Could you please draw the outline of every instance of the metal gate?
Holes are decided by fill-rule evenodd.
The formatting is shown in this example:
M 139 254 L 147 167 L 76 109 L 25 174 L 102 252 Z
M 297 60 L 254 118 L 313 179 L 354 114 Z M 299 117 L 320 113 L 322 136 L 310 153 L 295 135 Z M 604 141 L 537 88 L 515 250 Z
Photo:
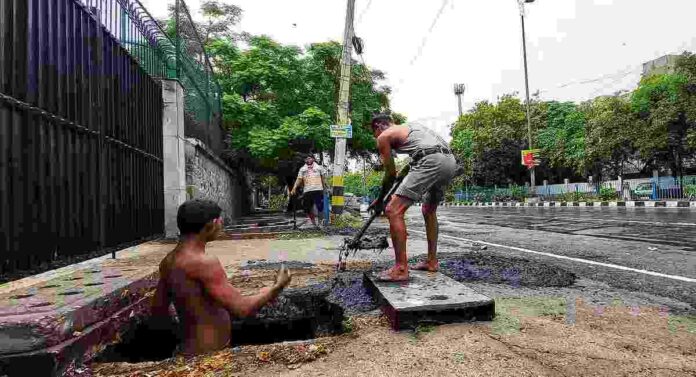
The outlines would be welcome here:
M 162 96 L 160 83 L 150 77 L 96 16 L 77 0 L 1 0 L 0 5 L 0 273 L 34 266 L 60 255 L 82 254 L 163 233 Z

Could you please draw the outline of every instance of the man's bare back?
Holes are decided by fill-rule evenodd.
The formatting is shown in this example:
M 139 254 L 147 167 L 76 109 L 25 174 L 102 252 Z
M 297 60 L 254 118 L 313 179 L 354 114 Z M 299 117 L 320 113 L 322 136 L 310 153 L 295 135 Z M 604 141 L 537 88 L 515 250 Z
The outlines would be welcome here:
M 231 315 L 238 317 L 250 316 L 270 301 L 276 298 L 289 283 L 291 278 L 289 273 L 283 266 L 272 288 L 262 289 L 259 294 L 252 296 L 244 296 L 228 282 L 226 273 L 217 257 L 205 255 L 205 244 L 217 238 L 222 229 L 222 221 L 218 216 L 204 225 L 196 234 L 188 232 L 176 248 L 163 259 L 159 266 L 160 277 L 155 295 L 153 299 L 152 313 L 154 317 L 165 317 L 169 315 L 169 306 L 173 303 L 183 330 L 184 340 L 179 351 L 185 355 L 194 355 L 222 349 L 231 343 Z M 191 206 L 194 216 L 214 205 L 209 202 L 192 201 L 183 204 L 178 216 L 183 217 L 185 222 L 187 206 Z
M 229 345 L 231 334 L 231 321 L 230 314 L 224 306 L 208 294 L 199 277 L 204 266 L 213 264 L 211 257 L 178 247 L 160 263 L 160 274 L 175 308 L 183 330 L 184 342 L 180 351 L 185 354 L 197 354 L 219 349 Z

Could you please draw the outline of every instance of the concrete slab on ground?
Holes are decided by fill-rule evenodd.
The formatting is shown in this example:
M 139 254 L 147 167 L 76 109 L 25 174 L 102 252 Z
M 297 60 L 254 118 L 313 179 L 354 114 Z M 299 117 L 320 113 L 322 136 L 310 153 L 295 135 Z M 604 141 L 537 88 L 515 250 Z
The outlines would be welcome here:
M 394 330 L 411 329 L 423 324 L 440 324 L 473 321 L 488 321 L 493 319 L 495 310 L 494 300 L 476 292 L 464 285 L 440 273 L 433 273 L 421 271 L 410 271 L 410 279 L 406 282 L 379 282 L 374 273 L 366 273 L 364 280 L 366 286 L 380 303 L 383 311 L 389 319 Z

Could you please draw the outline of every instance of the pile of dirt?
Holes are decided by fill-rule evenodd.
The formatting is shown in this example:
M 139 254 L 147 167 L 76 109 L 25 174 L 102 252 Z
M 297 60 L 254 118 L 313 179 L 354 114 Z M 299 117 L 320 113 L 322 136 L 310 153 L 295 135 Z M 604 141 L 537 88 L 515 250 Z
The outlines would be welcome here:
M 576 306 L 575 321 L 572 325 L 566 324 L 567 316 L 555 309 L 555 299 L 549 303 L 537 300 L 533 302 L 510 302 L 505 305 L 506 314 L 499 317 L 514 316 L 517 324 L 515 331 L 495 332 L 497 318 L 493 324 L 458 324 L 424 328 L 412 333 L 394 333 L 383 317 L 353 316 L 349 321 L 352 332 L 334 337 L 317 339 L 308 343 L 286 343 L 235 348 L 191 359 L 172 359 L 157 363 L 129 364 L 120 363 L 91 365 L 94 376 L 253 376 L 350 376 L 354 375 L 415 376 L 430 375 L 563 376 L 691 376 L 696 375 L 696 319 L 691 326 L 670 325 L 680 321 L 653 308 L 641 308 L 639 315 L 627 307 L 609 307 L 601 313 L 579 301 Z M 545 310 L 531 310 L 542 303 Z

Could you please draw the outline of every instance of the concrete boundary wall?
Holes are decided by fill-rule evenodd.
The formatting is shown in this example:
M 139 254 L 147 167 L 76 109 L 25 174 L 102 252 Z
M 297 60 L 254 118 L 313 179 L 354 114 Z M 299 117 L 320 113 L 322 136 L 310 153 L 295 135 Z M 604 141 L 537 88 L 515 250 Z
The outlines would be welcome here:
M 164 208 L 165 236 L 170 239 L 180 236 L 176 220 L 179 206 L 189 199 L 206 199 L 214 201 L 223 209 L 223 217 L 228 222 L 241 216 L 248 208 L 245 188 L 249 185 L 245 172 L 232 169 L 207 146 L 197 138 L 186 138 L 184 108 L 185 102 L 184 87 L 176 80 L 162 80 L 163 94 L 163 150 Z
M 207 199 L 216 202 L 223 210 L 223 216 L 228 223 L 242 215 L 242 203 L 244 195 L 244 178 L 243 173 L 231 169 L 200 140 L 187 137 L 185 149 L 186 169 L 186 199 Z
M 179 234 L 176 220 L 176 215 L 179 207 L 186 199 L 185 151 L 184 104 L 184 90 L 181 84 L 176 80 L 162 80 L 163 106 L 162 120 L 163 124 L 163 168 L 164 190 L 164 223 L 166 237 L 175 237 Z

